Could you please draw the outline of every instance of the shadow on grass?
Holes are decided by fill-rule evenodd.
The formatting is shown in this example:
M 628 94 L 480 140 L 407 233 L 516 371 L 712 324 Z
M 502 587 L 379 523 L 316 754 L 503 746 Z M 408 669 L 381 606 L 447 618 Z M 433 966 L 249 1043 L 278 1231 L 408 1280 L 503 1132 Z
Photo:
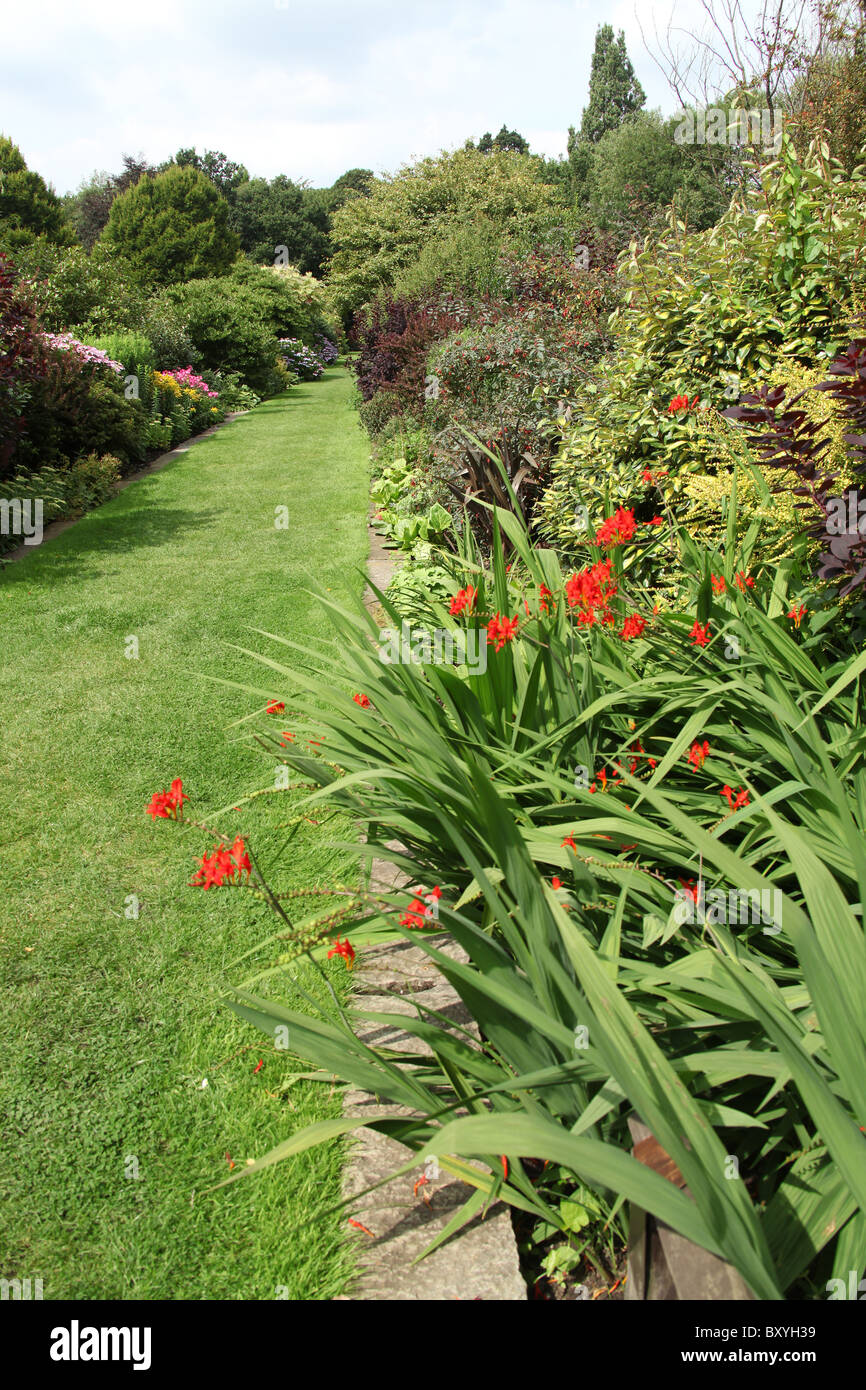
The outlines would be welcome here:
M 93 554 L 109 557 L 132 553 L 140 549 L 163 547 L 179 535 L 211 525 L 219 512 L 188 508 L 150 505 L 139 493 L 135 500 L 118 499 L 119 507 L 116 512 L 108 511 L 111 503 L 83 517 L 66 531 L 49 540 L 18 561 L 3 563 L 0 556 L 0 583 L 25 582 L 29 584 L 44 579 L 65 579 L 80 572 L 90 577 L 99 577 L 105 572 L 92 565 Z

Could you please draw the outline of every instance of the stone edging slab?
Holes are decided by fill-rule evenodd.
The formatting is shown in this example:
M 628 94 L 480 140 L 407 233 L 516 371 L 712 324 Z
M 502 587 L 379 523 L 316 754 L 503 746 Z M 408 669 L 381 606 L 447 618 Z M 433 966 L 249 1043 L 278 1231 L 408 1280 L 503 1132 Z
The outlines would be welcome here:
M 413 1263 L 475 1190 L 420 1160 L 416 1170 L 383 1185 L 347 1208 L 351 1218 L 366 1227 L 370 1234 L 359 1233 L 358 1270 L 347 1298 L 360 1301 L 447 1300 L 523 1301 L 527 1299 L 509 1209 L 498 1202 L 418 1265 Z M 394 1047 L 407 1052 L 426 1053 L 426 1045 L 399 1026 L 399 1017 L 414 1014 L 414 997 L 461 1026 L 476 1030 L 459 997 L 423 950 L 403 941 L 359 952 L 353 1007 L 359 1010 L 394 1015 L 394 1026 L 367 1021 L 359 1025 L 358 1036 L 369 1044 Z M 344 1171 L 343 1196 L 351 1200 L 406 1162 L 409 1149 L 372 1129 L 359 1128 Z M 371 528 L 370 578 L 384 590 L 397 561 Z M 385 1111 L 395 1115 L 411 1113 L 398 1106 L 385 1105 L 369 1094 L 353 1088 L 344 1097 L 344 1112 L 349 1116 Z M 408 882 L 390 862 L 378 859 L 372 865 L 371 888 L 388 893 Z M 446 935 L 436 941 L 445 954 L 465 959 L 460 947 Z M 374 610 L 378 601 L 369 589 L 364 601 Z M 414 1192 L 416 1181 L 428 1173 L 432 1176 Z

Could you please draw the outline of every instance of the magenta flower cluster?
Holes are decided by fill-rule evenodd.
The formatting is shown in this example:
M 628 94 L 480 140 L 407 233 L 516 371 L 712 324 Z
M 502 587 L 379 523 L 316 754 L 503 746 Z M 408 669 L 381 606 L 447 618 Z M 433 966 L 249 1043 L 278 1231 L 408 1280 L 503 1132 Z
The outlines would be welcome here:
M 191 365 L 182 369 L 175 369 L 164 373 L 175 379 L 181 387 L 198 391 L 208 397 L 216 399 L 219 393 L 213 389 L 198 375 L 194 371 Z
M 56 350 L 73 352 L 84 361 L 94 365 L 105 366 L 119 373 L 125 370 L 123 364 L 110 359 L 105 351 L 83 343 L 78 340 L 70 333 L 59 334 L 45 333 L 44 338 L 48 345 Z

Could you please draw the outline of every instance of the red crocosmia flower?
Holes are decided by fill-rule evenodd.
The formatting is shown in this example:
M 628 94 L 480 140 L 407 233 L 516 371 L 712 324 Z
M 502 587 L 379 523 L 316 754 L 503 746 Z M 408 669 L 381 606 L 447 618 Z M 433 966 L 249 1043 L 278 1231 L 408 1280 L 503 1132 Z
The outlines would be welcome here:
M 642 743 L 638 740 L 632 747 L 631 751 L 634 755 L 629 766 L 629 774 L 633 776 L 639 765 L 640 756 L 646 756 Z M 657 761 L 653 758 L 648 758 L 649 767 L 654 768 Z
M 648 522 L 644 524 L 655 527 L 660 526 L 664 524 L 664 519 L 661 515 L 656 515 Z
M 435 886 L 427 896 L 415 896 L 407 911 L 400 919 L 400 924 L 410 929 L 425 927 L 433 916 L 433 908 L 428 899 L 432 898 L 438 901 L 441 897 L 441 887 Z
M 711 640 L 709 623 L 703 626 L 696 620 L 689 635 L 691 637 L 693 645 L 701 647 L 707 646 Z
M 295 742 L 296 736 L 293 732 L 287 731 L 281 731 L 281 741 L 280 746 L 284 747 L 291 743 Z
M 275 700 L 270 700 L 267 705 L 267 713 L 273 714 L 280 713 L 285 711 L 285 705 L 283 702 L 279 702 Z
M 562 885 L 561 881 L 558 877 L 554 876 L 551 881 L 551 887 L 555 890 L 561 889 Z
M 726 588 L 726 581 L 724 576 L 719 576 L 711 575 L 711 582 L 714 592 L 719 594 L 724 592 Z
M 568 847 L 576 852 L 577 848 L 573 835 L 569 834 L 562 842 L 561 847 Z
M 332 948 L 328 951 L 327 956 L 329 959 L 334 956 L 341 956 L 345 961 L 347 969 L 351 970 L 355 959 L 355 951 L 348 939 L 342 942 L 338 935 Z
M 695 880 L 686 881 L 680 878 L 678 880 L 685 894 L 693 899 L 697 904 L 699 888 Z
M 414 898 L 407 911 L 399 920 L 401 925 L 409 929 L 420 928 L 425 925 L 425 913 L 426 905 L 422 898 Z
M 720 795 L 724 796 L 728 801 L 729 805 L 733 811 L 750 804 L 750 797 L 746 790 L 737 789 L 736 796 L 727 784 L 720 790 Z
M 642 479 L 645 483 L 650 484 L 653 482 L 653 476 L 652 472 L 648 469 L 644 469 L 641 475 Z
M 182 779 L 176 778 L 171 782 L 170 791 L 163 790 L 152 795 L 151 803 L 146 809 L 146 813 L 151 815 L 152 819 L 161 818 L 167 818 L 182 819 L 183 802 L 189 799 L 188 795 L 182 791 Z
M 802 620 L 807 610 L 803 604 L 797 607 L 793 605 L 787 616 L 789 619 L 793 620 L 795 627 L 799 629 Z
M 229 851 L 225 845 L 217 845 L 211 854 L 204 854 L 199 868 L 192 882 L 192 886 L 201 886 L 206 890 L 212 886 L 221 886 L 226 879 L 232 880 L 239 869 L 234 853 Z M 241 839 L 240 843 L 242 851 L 243 843 Z
M 704 762 L 710 753 L 710 747 L 708 741 L 704 740 L 703 745 L 697 741 L 693 742 L 688 754 L 688 760 L 696 769 L 702 767 Z
M 549 607 L 548 600 L 553 598 L 552 591 L 543 583 L 540 587 L 540 602 L 539 606 L 541 612 L 549 612 Z
M 751 576 L 747 576 L 744 571 L 740 570 L 736 576 L 734 582 L 744 593 L 746 588 L 754 588 L 754 580 Z
M 592 626 L 600 614 L 603 618 L 608 612 L 610 603 L 617 592 L 617 585 L 615 580 L 611 578 L 611 569 L 612 561 L 602 561 L 571 576 L 565 585 L 566 601 L 569 607 L 577 607 L 581 610 L 578 617 L 578 626 Z
M 689 398 L 687 394 L 679 394 L 672 398 L 669 404 L 668 412 L 673 414 L 683 410 L 688 410 L 690 406 Z M 697 402 L 698 397 L 694 398 Z
M 146 809 L 146 813 L 150 815 L 153 819 L 160 818 L 168 818 L 171 814 L 169 793 L 164 790 L 153 794 L 150 804 Z
M 251 872 L 251 863 L 245 845 L 244 838 L 237 836 L 232 846 L 231 854 L 237 866 L 239 879 L 241 873 L 245 872 L 248 879 Z
M 634 637 L 640 637 L 646 625 L 645 620 L 638 615 L 631 615 L 625 619 L 621 635 L 622 639 L 627 641 Z
M 463 589 L 459 590 L 457 594 L 452 598 L 450 608 L 450 614 L 455 616 L 465 611 L 471 613 L 477 595 L 477 591 L 473 586 L 468 586 Z
M 360 693 L 355 693 L 352 697 L 354 702 L 364 709 L 369 708 L 371 703 L 369 698 L 366 694 Z
M 524 599 L 524 606 L 527 619 L 531 617 L 531 614 L 528 602 L 528 600 Z
M 629 509 L 618 508 L 612 517 L 607 518 L 598 529 L 595 539 L 596 544 L 609 547 L 623 544 L 631 539 L 635 535 L 636 525 L 633 510 Z
M 487 626 L 488 640 L 494 644 L 495 651 L 499 652 L 508 642 L 512 641 L 516 632 L 519 620 L 517 615 L 510 619 L 498 613 L 490 620 Z
M 598 775 L 598 781 L 600 782 L 602 791 L 606 791 L 607 787 L 607 775 L 605 770 L 603 767 Z M 593 781 L 589 789 L 590 793 L 594 793 L 596 790 L 597 781 Z
M 696 394 L 692 402 L 692 409 L 698 403 L 699 399 L 699 394 Z

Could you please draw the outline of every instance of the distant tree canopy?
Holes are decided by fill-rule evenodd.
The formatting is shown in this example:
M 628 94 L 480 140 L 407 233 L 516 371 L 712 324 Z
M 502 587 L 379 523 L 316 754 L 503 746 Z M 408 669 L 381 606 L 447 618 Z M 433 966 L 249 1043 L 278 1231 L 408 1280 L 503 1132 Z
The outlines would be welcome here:
M 230 160 L 223 152 L 206 150 L 202 156 L 197 155 L 197 150 L 193 147 L 178 150 L 172 162 L 181 167 L 190 167 L 204 174 L 231 205 L 238 187 L 249 180 L 250 174 L 244 165 Z
M 495 137 L 488 131 L 480 139 L 476 145 L 472 140 L 467 142 L 467 148 L 475 148 L 484 153 L 489 153 L 494 150 L 510 151 L 522 154 L 530 154 L 530 147 L 528 142 L 517 130 L 508 130 L 504 123 Z
M 544 178 L 542 160 L 495 148 L 487 155 L 473 147 L 466 148 L 424 159 L 399 171 L 395 176 L 375 181 L 367 198 L 351 198 L 333 216 L 333 255 L 330 262 L 330 279 L 339 308 L 345 315 L 369 302 L 379 291 L 394 285 L 396 278 L 432 242 L 448 236 L 456 229 L 487 227 L 499 234 L 541 224 L 562 201 Z
M 353 168 L 328 188 L 313 189 L 280 174 L 270 181 L 262 178 L 249 179 L 235 188 L 229 221 L 243 250 L 256 264 L 274 263 L 279 254 L 302 271 L 319 276 L 330 250 L 331 219 L 334 213 L 353 197 L 367 195 L 374 181 L 372 171 Z M 277 253 L 280 247 L 287 248 L 284 253 Z
M 66 221 L 62 202 L 39 174 L 29 169 L 18 147 L 6 136 L 0 136 L 0 248 L 12 251 L 40 236 L 60 245 L 74 244 L 74 236 Z
M 712 226 L 727 208 L 742 172 L 739 150 L 726 144 L 678 143 L 674 136 L 682 117 L 675 116 L 664 120 L 658 111 L 640 113 L 617 128 L 610 130 L 591 148 L 584 186 L 586 204 L 591 220 L 600 227 L 627 235 L 642 234 L 661 222 L 670 205 L 675 202 L 679 216 L 696 231 Z
M 225 273 L 237 257 L 240 243 L 229 225 L 229 205 L 207 176 L 195 169 L 173 164 L 153 178 L 144 177 L 114 200 L 103 235 L 108 245 L 127 259 L 131 269 L 143 282 L 164 285 Z

